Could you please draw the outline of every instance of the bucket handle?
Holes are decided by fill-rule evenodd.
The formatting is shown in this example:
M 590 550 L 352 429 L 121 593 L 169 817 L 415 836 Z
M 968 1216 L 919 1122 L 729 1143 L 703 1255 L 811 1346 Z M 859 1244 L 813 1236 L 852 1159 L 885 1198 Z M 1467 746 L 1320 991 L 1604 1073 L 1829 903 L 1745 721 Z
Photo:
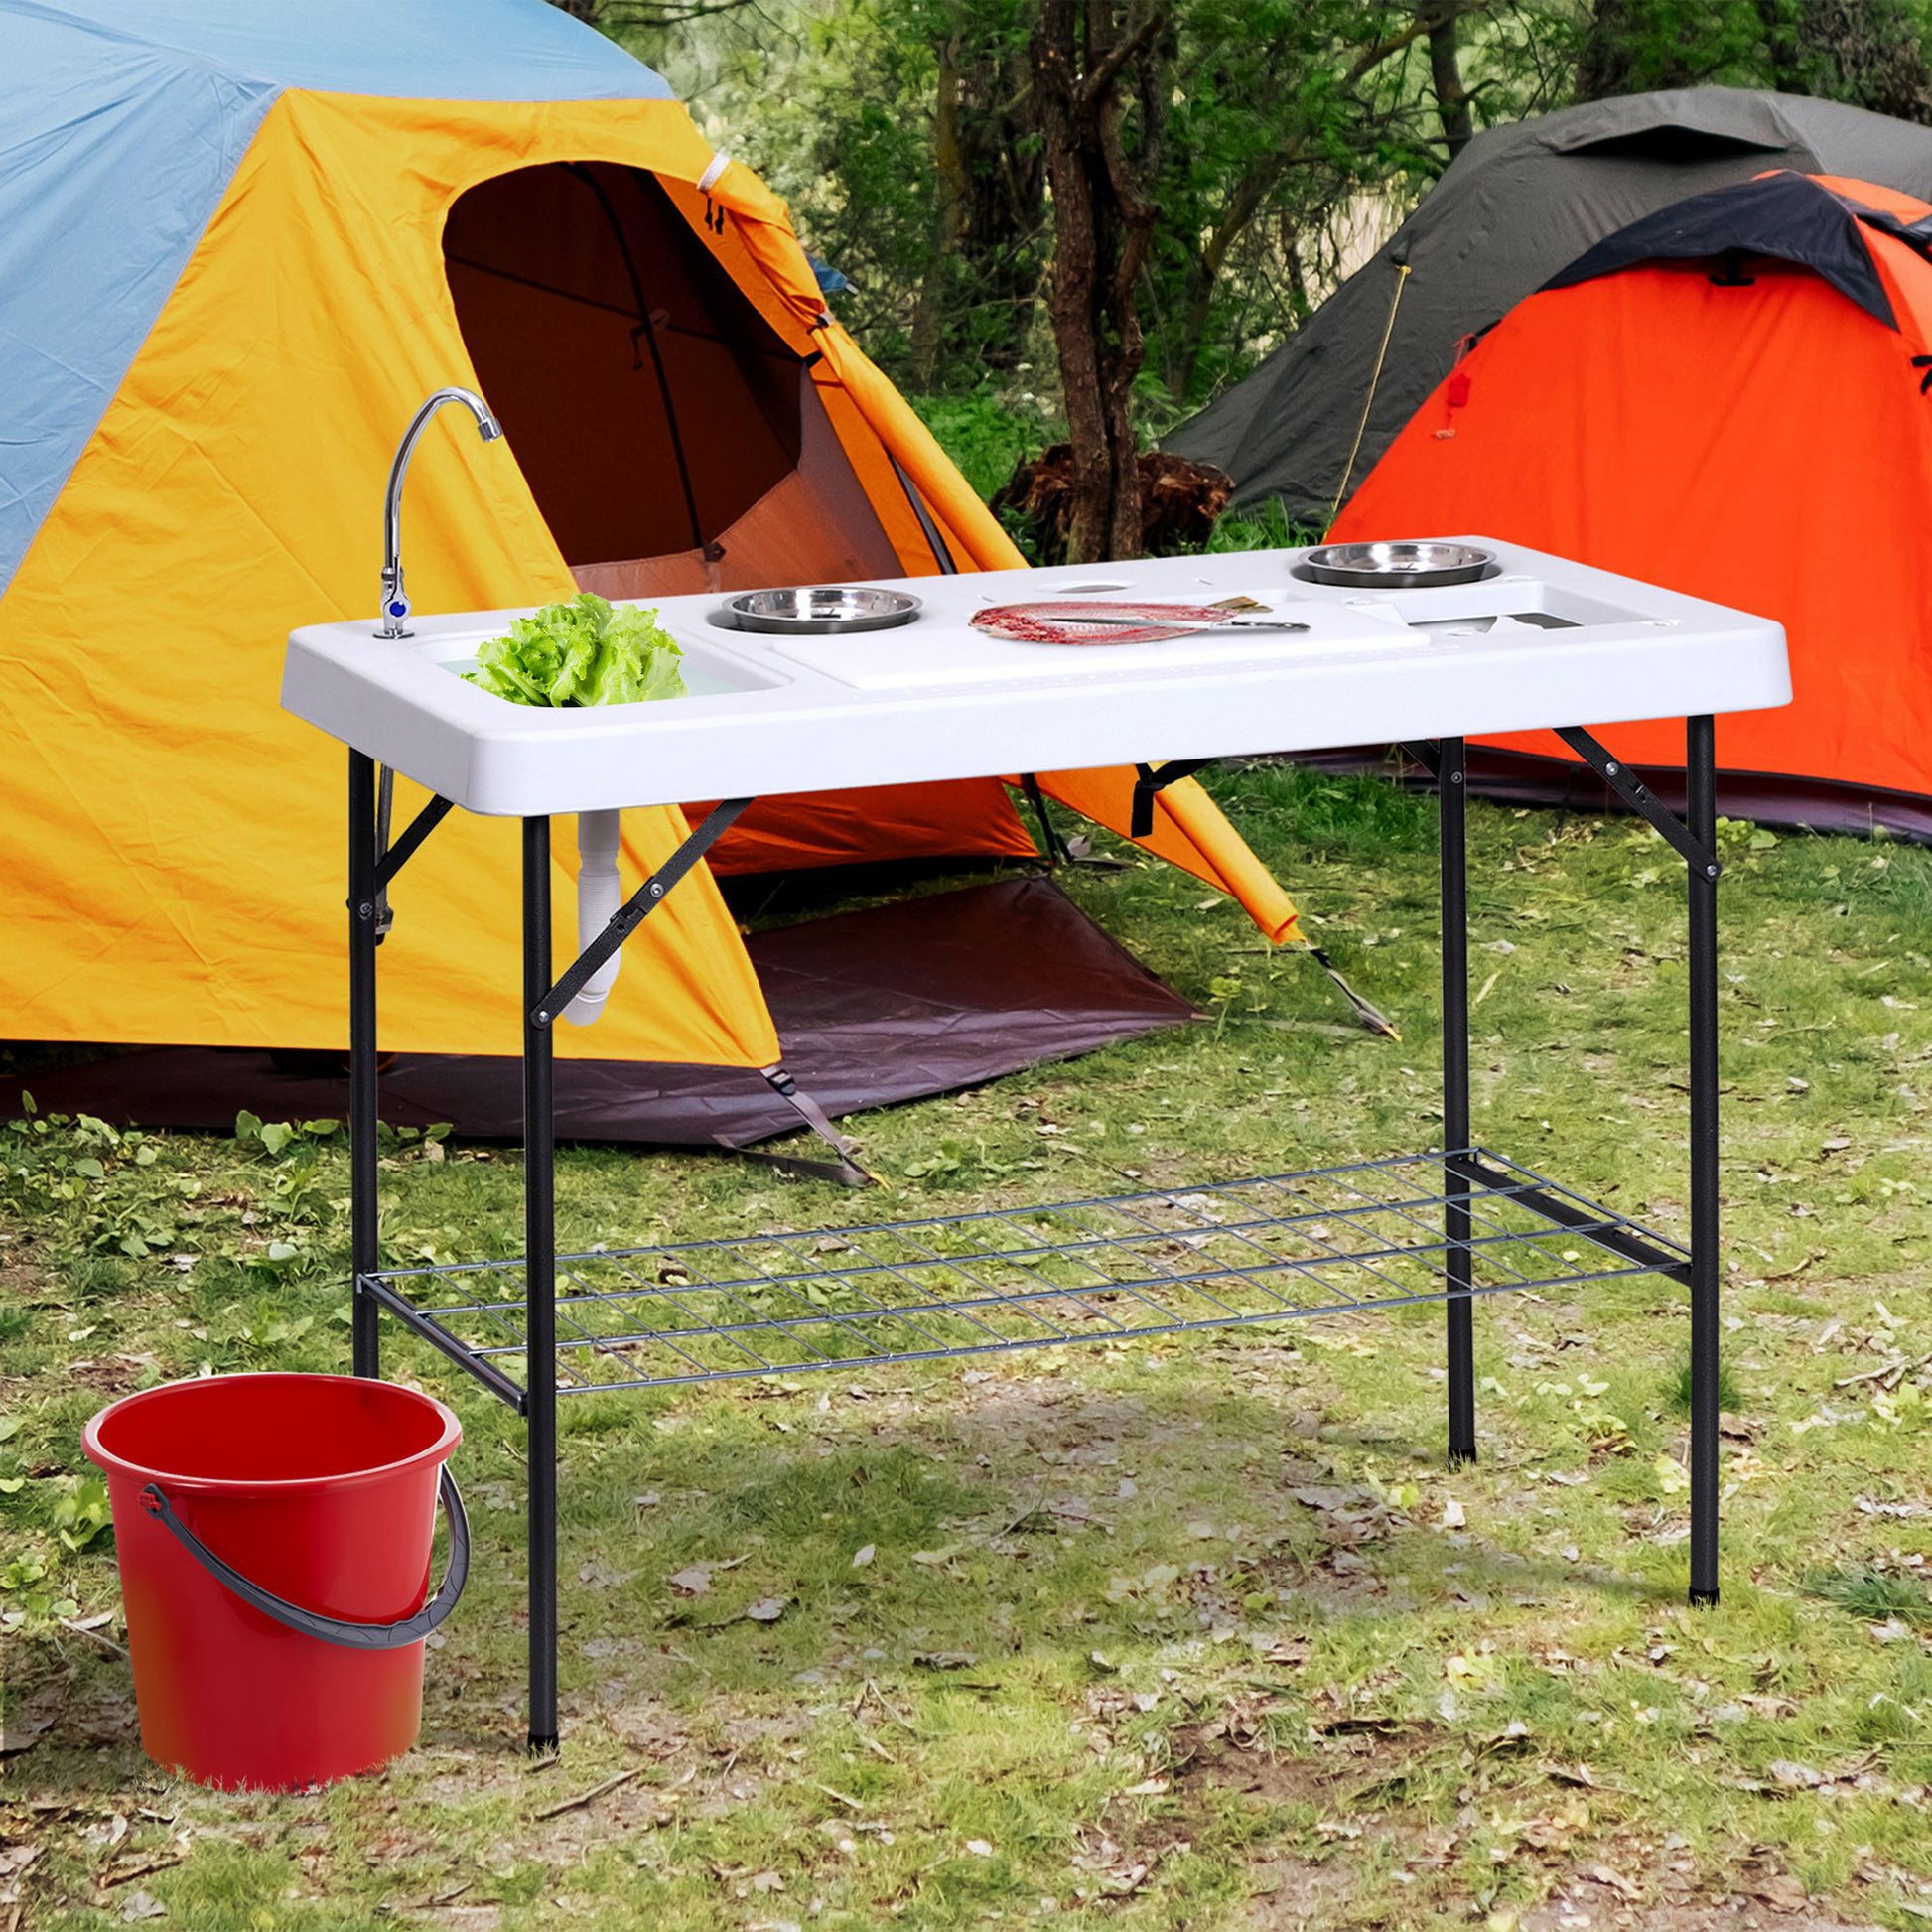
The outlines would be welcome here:
M 470 1566 L 471 1542 L 466 1510 L 447 1464 L 439 1472 L 438 1496 L 450 1524 L 450 1556 L 445 1578 L 433 1596 L 414 1615 L 392 1623 L 366 1623 L 333 1617 L 292 1604 L 251 1581 L 214 1553 L 182 1521 L 159 1486 L 150 1482 L 140 1493 L 141 1506 L 174 1536 L 190 1557 L 243 1602 L 287 1628 L 320 1641 L 351 1649 L 381 1651 L 402 1648 L 423 1640 L 449 1617 L 463 1592 Z

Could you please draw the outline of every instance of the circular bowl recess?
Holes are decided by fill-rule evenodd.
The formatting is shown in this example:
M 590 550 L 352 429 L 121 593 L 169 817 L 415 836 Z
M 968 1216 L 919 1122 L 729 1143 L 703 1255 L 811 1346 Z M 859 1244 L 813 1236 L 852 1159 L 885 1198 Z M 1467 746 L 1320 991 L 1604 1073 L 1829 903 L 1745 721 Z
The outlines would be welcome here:
M 1441 541 L 1378 541 L 1331 545 L 1311 550 L 1294 569 L 1295 576 L 1316 583 L 1367 589 L 1424 588 L 1471 583 L 1491 574 L 1498 568 L 1494 553 L 1474 546 Z
M 740 629 L 790 634 L 821 634 L 870 631 L 912 622 L 921 609 L 921 600 L 907 593 L 868 587 L 836 586 L 809 586 L 759 590 L 733 597 L 725 608 L 731 622 Z

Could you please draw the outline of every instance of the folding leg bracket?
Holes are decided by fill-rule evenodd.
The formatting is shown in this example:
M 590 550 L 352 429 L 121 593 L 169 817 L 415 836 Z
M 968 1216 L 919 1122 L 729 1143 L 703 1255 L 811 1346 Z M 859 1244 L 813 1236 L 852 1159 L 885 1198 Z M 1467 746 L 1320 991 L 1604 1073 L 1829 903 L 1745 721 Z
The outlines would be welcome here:
M 388 902 L 388 885 L 454 806 L 450 800 L 436 795 L 417 815 L 392 847 L 386 843 L 394 773 L 387 767 L 380 767 L 375 839 L 377 860 L 373 874 L 373 913 L 376 945 L 381 946 L 393 926 L 393 912 Z
M 531 1016 L 537 1026 L 548 1027 L 593 977 L 752 803 L 749 797 L 720 802 L 653 876 L 614 914 L 604 929 L 544 995 Z
M 433 797 L 418 813 L 397 841 L 379 857 L 375 875 L 379 890 L 388 885 L 453 808 L 452 801 L 439 795 Z
M 1696 873 L 1715 881 L 1723 870 L 1716 851 L 1704 843 L 1590 734 L 1580 728 L 1560 728 L 1556 734 L 1615 790 L 1621 798 L 1666 839 Z

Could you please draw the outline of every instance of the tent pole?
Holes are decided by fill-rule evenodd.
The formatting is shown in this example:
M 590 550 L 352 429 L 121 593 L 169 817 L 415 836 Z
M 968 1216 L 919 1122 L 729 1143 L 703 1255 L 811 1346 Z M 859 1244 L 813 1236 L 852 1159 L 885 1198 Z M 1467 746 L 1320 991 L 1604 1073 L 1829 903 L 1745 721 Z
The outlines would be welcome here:
M 926 540 L 941 574 L 948 575 L 958 574 L 958 567 L 919 491 L 895 453 L 887 449 L 888 458 Z
M 672 391 L 644 287 L 629 240 L 603 185 L 584 163 L 571 164 L 571 171 L 584 181 L 596 198 L 622 258 L 635 301 L 638 324 L 632 334 L 633 345 L 640 335 L 648 348 L 666 420 L 667 432 L 677 464 L 679 479 L 692 533 L 692 546 L 703 551 L 706 542 Z
M 1049 869 L 1073 862 L 1073 856 L 1051 819 L 1045 798 L 1035 773 L 1023 773 L 1020 779 L 1021 788 L 1035 814 L 1039 826 L 1045 861 Z

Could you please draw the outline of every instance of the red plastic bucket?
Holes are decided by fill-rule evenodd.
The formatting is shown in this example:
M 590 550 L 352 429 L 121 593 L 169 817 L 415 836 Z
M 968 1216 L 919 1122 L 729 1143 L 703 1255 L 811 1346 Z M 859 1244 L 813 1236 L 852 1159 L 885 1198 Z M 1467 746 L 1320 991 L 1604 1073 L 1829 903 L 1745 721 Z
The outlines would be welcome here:
M 462 1437 L 455 1415 L 434 1400 L 390 1384 L 345 1376 L 254 1373 L 174 1383 L 117 1401 L 85 1426 L 85 1453 L 107 1473 L 143 1746 L 156 1761 L 213 1786 L 288 1789 L 376 1767 L 410 1747 L 420 1730 L 424 1638 L 452 1609 L 468 1569 L 468 1528 L 445 1463 Z M 434 1599 L 426 1600 L 438 1493 L 451 1520 L 451 1569 Z

